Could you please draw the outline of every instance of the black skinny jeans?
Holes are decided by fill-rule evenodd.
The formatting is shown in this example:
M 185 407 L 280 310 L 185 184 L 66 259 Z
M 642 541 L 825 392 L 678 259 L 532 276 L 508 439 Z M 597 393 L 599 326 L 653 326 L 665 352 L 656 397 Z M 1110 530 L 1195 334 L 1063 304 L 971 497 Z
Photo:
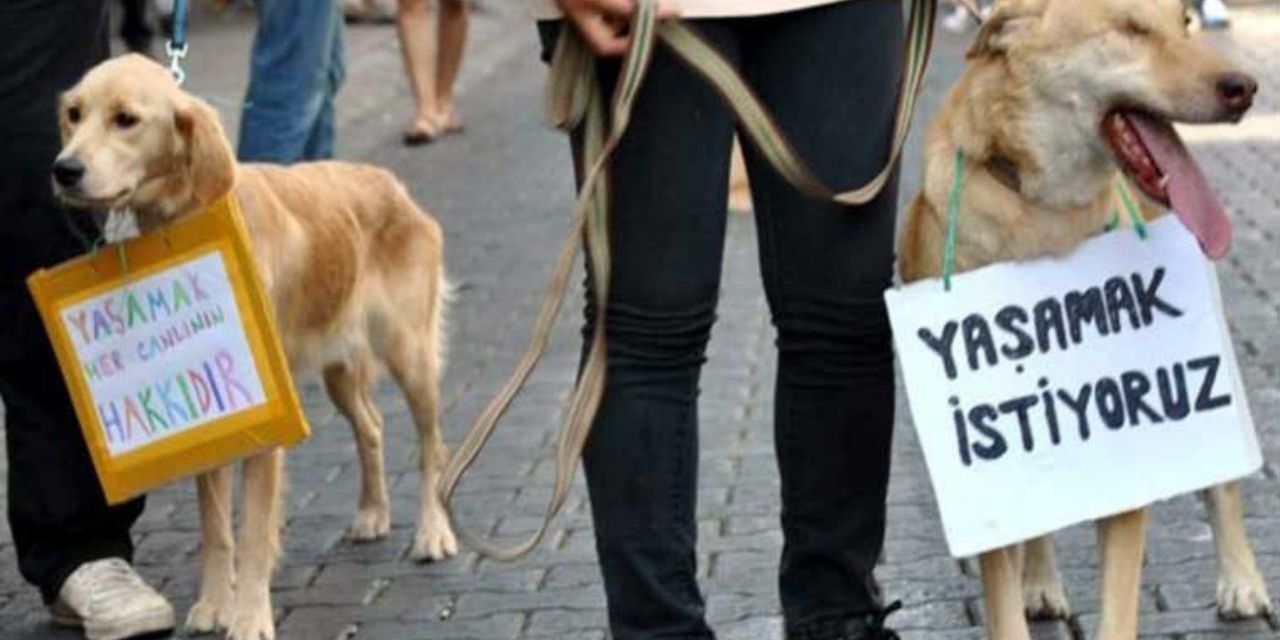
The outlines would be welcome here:
M 697 399 L 700 373 L 718 299 L 726 221 L 726 188 L 735 122 L 716 94 L 661 46 L 638 99 L 630 130 L 612 160 L 612 278 L 609 303 L 607 391 L 584 457 L 613 637 L 617 640 L 711 638 L 696 580 Z M 782 525 L 786 540 L 780 563 L 780 587 L 788 638 L 834 638 L 882 607 L 873 569 L 882 550 L 895 392 L 890 331 L 882 293 L 891 284 L 897 181 L 872 203 L 852 210 L 804 197 L 781 180 L 747 144 L 745 151 L 755 205 L 763 279 L 778 339 L 775 421 L 776 452 L 782 480 Z M 798 12 L 760 17 L 695 21 L 698 29 L 743 73 L 800 153 L 827 184 L 841 188 L 863 183 L 878 171 L 887 156 L 892 131 L 901 54 L 903 7 L 899 0 L 855 0 Z M 616 61 L 602 64 L 602 79 L 610 92 L 618 74 Z M 555 28 L 544 24 L 545 44 L 553 45 Z
M 59 369 L 24 280 L 30 272 L 85 252 L 95 230 L 87 212 L 64 212 L 54 203 L 49 170 L 60 148 L 56 114 L 57 96 L 108 54 L 106 7 L 103 0 L 0 0 L 0 137 L 0 372 L 0 396 L 4 401 L 8 472 L 8 515 L 21 575 L 40 590 L 46 602 L 55 598 L 67 576 L 83 562 L 109 557 L 131 558 L 133 551 L 130 528 L 143 510 L 142 498 L 112 508 L 106 504 Z

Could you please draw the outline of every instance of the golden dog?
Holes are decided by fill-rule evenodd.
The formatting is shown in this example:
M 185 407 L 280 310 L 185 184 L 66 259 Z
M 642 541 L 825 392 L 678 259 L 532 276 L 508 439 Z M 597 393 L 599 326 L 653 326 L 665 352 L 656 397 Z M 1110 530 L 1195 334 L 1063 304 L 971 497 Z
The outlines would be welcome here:
M 957 149 L 964 152 L 965 161 L 955 258 L 957 272 L 992 263 L 1066 253 L 1108 225 L 1116 166 L 1150 201 L 1174 208 L 1208 254 L 1218 258 L 1228 249 L 1230 222 L 1169 122 L 1207 123 L 1239 120 L 1251 105 L 1257 84 L 1190 33 L 1180 0 L 1012 0 L 999 3 L 969 52 L 968 66 L 927 134 L 924 188 L 910 207 L 900 242 L 900 269 L 907 282 L 941 273 L 948 201 Z M 999 640 L 1022 640 L 1029 637 L 1025 616 L 1058 617 L 1069 613 L 1049 536 L 1025 544 L 984 554 L 980 557 L 989 637 Z M 1136 637 L 1146 518 L 1142 509 L 1099 521 L 1102 556 L 1102 614 L 1100 639 L 1125 640 Z M 1219 571 L 1218 608 L 1223 617 L 1255 616 L 1268 611 L 1270 601 L 1244 530 L 1239 487 L 1231 484 L 1206 492 L 1217 543 Z
M 62 97 L 59 114 L 64 146 L 53 168 L 57 196 L 71 204 L 132 211 L 142 232 L 202 209 L 230 192 L 239 202 L 250 234 L 253 253 L 274 309 L 281 338 L 292 369 L 298 374 L 321 371 L 328 395 L 353 427 L 361 466 L 361 493 L 350 537 L 370 541 L 387 535 L 391 524 L 383 465 L 382 420 L 370 393 L 378 361 L 388 368 L 409 402 L 420 440 L 420 515 L 411 557 L 419 560 L 440 559 L 456 553 L 456 542 L 435 487 L 446 457 L 437 419 L 444 295 L 443 236 L 437 222 L 415 205 L 403 186 L 386 170 L 338 162 L 318 162 L 286 167 L 236 163 L 214 109 L 180 90 L 164 68 L 139 55 L 128 55 L 98 65 Z M 231 522 L 231 469 L 221 468 L 197 478 L 203 532 L 201 593 L 187 620 L 188 629 L 202 633 L 224 628 L 234 640 L 270 639 L 275 635 L 269 589 L 271 573 L 279 553 L 284 453 L 277 449 L 245 460 L 241 539 L 233 544 Z

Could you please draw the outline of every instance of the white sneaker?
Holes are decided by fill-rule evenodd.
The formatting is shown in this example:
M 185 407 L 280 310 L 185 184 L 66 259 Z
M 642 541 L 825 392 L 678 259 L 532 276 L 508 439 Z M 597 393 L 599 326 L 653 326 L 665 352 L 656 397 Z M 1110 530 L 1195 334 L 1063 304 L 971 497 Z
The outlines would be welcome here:
M 62 626 L 83 627 L 87 640 L 121 640 L 139 635 L 169 631 L 175 627 L 174 609 L 167 600 L 144 582 L 129 563 L 118 557 L 84 563 L 70 575 L 59 592 L 59 598 L 51 607 L 53 622 Z
M 950 13 L 942 20 L 943 27 L 954 33 L 962 33 L 968 30 L 972 20 L 968 10 L 960 6 L 954 6 Z
M 1230 15 L 1228 9 L 1222 0 L 1203 0 L 1200 7 L 1200 11 L 1203 25 L 1208 28 L 1223 28 L 1229 26 L 1230 22 Z

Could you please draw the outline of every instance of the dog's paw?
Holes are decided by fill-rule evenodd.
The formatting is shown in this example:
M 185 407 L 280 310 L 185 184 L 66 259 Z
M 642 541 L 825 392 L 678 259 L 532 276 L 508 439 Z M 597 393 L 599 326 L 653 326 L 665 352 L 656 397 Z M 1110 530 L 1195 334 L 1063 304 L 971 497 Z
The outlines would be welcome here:
M 379 540 L 388 536 L 390 529 L 390 515 L 388 509 L 363 508 L 358 510 L 354 518 L 349 534 L 350 539 L 357 542 L 366 542 Z
M 1029 620 L 1066 620 L 1071 616 L 1071 610 L 1061 581 L 1055 580 L 1039 584 L 1025 584 L 1023 588 L 1026 615 Z
M 1246 571 L 1233 576 L 1223 575 L 1219 581 L 1217 593 L 1218 616 L 1225 620 L 1240 620 L 1265 616 L 1272 611 L 1271 602 L 1265 582 L 1256 571 Z
M 230 618 L 228 607 L 224 604 L 218 603 L 203 597 L 192 606 L 188 613 L 185 625 L 186 632 L 192 635 L 209 634 L 229 628 Z
M 424 529 L 420 528 L 416 534 L 410 557 L 417 562 L 429 562 L 442 560 L 457 554 L 457 544 L 455 536 L 450 526 L 446 522 Z
M 235 612 L 227 628 L 226 640 L 274 640 L 275 636 L 274 621 L 270 605 L 264 607 L 258 606 L 244 608 Z

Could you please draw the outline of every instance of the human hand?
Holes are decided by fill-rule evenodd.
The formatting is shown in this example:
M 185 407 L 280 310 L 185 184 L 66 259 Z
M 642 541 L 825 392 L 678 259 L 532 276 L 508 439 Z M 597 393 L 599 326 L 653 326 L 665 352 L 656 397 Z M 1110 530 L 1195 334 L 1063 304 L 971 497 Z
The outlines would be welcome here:
M 586 41 L 589 47 L 598 55 L 608 57 L 622 55 L 626 51 L 629 44 L 628 22 L 635 11 L 635 0 L 556 0 L 562 11 L 575 26 Z M 677 11 L 669 0 L 660 0 L 658 4 L 658 18 L 676 17 Z

